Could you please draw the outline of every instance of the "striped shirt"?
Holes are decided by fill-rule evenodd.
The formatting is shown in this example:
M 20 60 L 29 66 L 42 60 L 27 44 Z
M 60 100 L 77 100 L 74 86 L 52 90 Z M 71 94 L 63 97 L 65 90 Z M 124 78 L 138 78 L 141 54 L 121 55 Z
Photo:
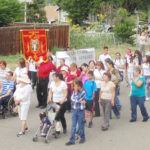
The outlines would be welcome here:
M 3 71 L 0 67 L 0 83 L 3 83 L 6 79 L 6 75 L 8 71 L 11 71 L 9 70 L 11 69 L 7 68 L 4 70 Z
M 11 97 L 13 95 L 14 85 L 14 81 L 10 80 L 12 81 L 5 80 L 3 83 L 2 88 L 3 90 L 2 95 L 3 95 L 7 94 L 10 89 L 11 91 Z
M 80 90 L 77 94 L 74 90 L 71 98 L 72 109 L 77 110 L 84 110 L 85 108 L 85 104 L 82 104 L 78 102 L 84 101 L 86 97 L 86 93 L 85 90 L 81 89 L 83 90 Z

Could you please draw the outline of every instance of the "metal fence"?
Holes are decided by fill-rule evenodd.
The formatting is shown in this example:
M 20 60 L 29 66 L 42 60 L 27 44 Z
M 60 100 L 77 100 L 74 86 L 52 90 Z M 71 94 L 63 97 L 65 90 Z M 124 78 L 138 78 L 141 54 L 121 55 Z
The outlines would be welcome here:
M 47 44 L 48 50 L 52 50 L 53 47 L 58 47 L 62 48 L 67 49 L 69 45 L 69 26 L 67 25 L 60 25 L 36 24 L 14 24 L 13 26 L 5 27 L 0 28 L 0 55 L 4 55 L 15 54 L 23 52 L 23 47 L 22 38 L 20 30 L 25 29 L 48 29 L 47 34 Z

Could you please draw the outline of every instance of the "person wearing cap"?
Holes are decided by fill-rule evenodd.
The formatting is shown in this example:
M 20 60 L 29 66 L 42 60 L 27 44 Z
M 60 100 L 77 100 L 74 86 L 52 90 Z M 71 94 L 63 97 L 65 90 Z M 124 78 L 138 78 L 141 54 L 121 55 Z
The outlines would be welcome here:
M 61 58 L 63 59 L 60 59 L 60 65 L 57 70 L 59 71 L 57 72 L 61 72 L 61 68 L 63 67 L 67 67 L 68 71 L 70 70 L 69 65 L 68 67 L 65 63 L 65 59 Z
M 72 82 L 71 78 L 68 74 L 68 70 L 69 72 L 68 67 L 64 66 L 61 68 L 61 72 L 63 76 L 65 82 L 66 82 L 68 89 L 67 102 L 67 108 L 70 112 L 71 108 L 71 86 L 73 82 Z
M 18 109 L 19 117 L 21 121 L 22 126 L 21 127 L 21 132 L 20 132 L 16 135 L 19 137 L 25 134 L 25 133 L 28 129 L 27 122 L 26 123 L 27 118 L 30 105 L 31 98 L 32 88 L 30 80 L 26 74 L 22 74 L 18 79 L 19 84 L 17 85 L 16 90 L 14 94 L 14 98 L 15 104 L 16 105 Z

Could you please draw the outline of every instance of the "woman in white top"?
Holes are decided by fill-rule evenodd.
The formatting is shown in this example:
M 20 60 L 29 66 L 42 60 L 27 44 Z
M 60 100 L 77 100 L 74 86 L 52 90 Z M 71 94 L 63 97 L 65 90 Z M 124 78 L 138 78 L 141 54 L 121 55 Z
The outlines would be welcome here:
M 121 57 L 121 55 L 118 51 L 116 54 L 116 57 L 114 61 L 115 68 L 119 71 L 120 76 L 122 79 L 123 82 L 124 76 L 125 62 L 124 61 Z
M 22 123 L 21 132 L 20 131 L 18 135 L 17 135 L 18 137 L 24 135 L 26 130 L 28 130 L 27 124 L 26 120 L 27 120 L 28 113 L 30 105 L 31 98 L 32 88 L 30 84 L 30 80 L 26 74 L 22 74 L 18 79 L 19 84 L 17 85 L 16 90 L 14 94 L 14 99 L 16 106 L 18 106 L 19 117 Z
M 104 75 L 103 80 L 104 80 L 101 85 L 101 89 L 99 98 L 99 102 L 102 106 L 104 114 L 104 121 L 102 127 L 103 132 L 104 130 L 108 130 L 109 126 L 109 122 L 111 110 L 112 106 L 114 106 L 115 96 L 115 85 L 111 80 L 111 74 L 109 73 L 104 73 Z
M 143 70 L 143 74 L 145 77 L 147 91 L 146 98 L 146 100 L 149 100 L 150 98 L 150 56 L 146 55 L 144 58 L 144 62 L 142 66 Z
M 96 64 L 96 69 L 94 71 L 94 76 L 97 88 L 98 89 L 95 93 L 95 99 L 94 97 L 95 105 L 95 117 L 100 116 L 100 112 L 99 101 L 98 103 L 99 99 L 99 93 L 101 88 L 101 84 L 103 80 L 103 78 L 104 72 L 105 72 L 103 63 L 100 61 L 99 60 Z
M 58 73 L 55 73 L 53 76 L 54 82 L 51 83 L 49 93 L 48 103 L 53 102 L 57 104 L 58 105 L 60 105 L 60 107 L 59 111 L 58 111 L 55 119 L 57 123 L 56 126 L 56 135 L 57 137 L 60 133 L 59 122 L 61 121 L 63 128 L 63 133 L 66 133 L 67 129 L 66 123 L 66 119 L 65 119 L 64 115 L 66 111 L 66 107 L 67 103 L 66 105 L 67 95 L 67 84 L 63 81 L 63 77 L 62 74 Z
M 28 71 L 26 67 L 25 59 L 24 58 L 20 58 L 18 63 L 18 67 L 16 69 L 14 73 L 14 79 L 16 83 L 18 83 L 18 79 L 22 74 L 26 74 L 27 76 L 28 72 Z

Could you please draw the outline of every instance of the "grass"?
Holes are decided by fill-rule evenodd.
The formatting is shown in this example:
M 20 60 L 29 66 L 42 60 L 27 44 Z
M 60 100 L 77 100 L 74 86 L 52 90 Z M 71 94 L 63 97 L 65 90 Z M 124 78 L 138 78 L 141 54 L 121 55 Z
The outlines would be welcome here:
M 19 58 L 21 58 L 25 56 L 23 55 L 18 54 L 16 55 L 2 56 L 0 56 L 0 60 L 5 60 L 7 62 L 7 66 L 12 70 L 16 70 L 15 69 L 18 63 Z

